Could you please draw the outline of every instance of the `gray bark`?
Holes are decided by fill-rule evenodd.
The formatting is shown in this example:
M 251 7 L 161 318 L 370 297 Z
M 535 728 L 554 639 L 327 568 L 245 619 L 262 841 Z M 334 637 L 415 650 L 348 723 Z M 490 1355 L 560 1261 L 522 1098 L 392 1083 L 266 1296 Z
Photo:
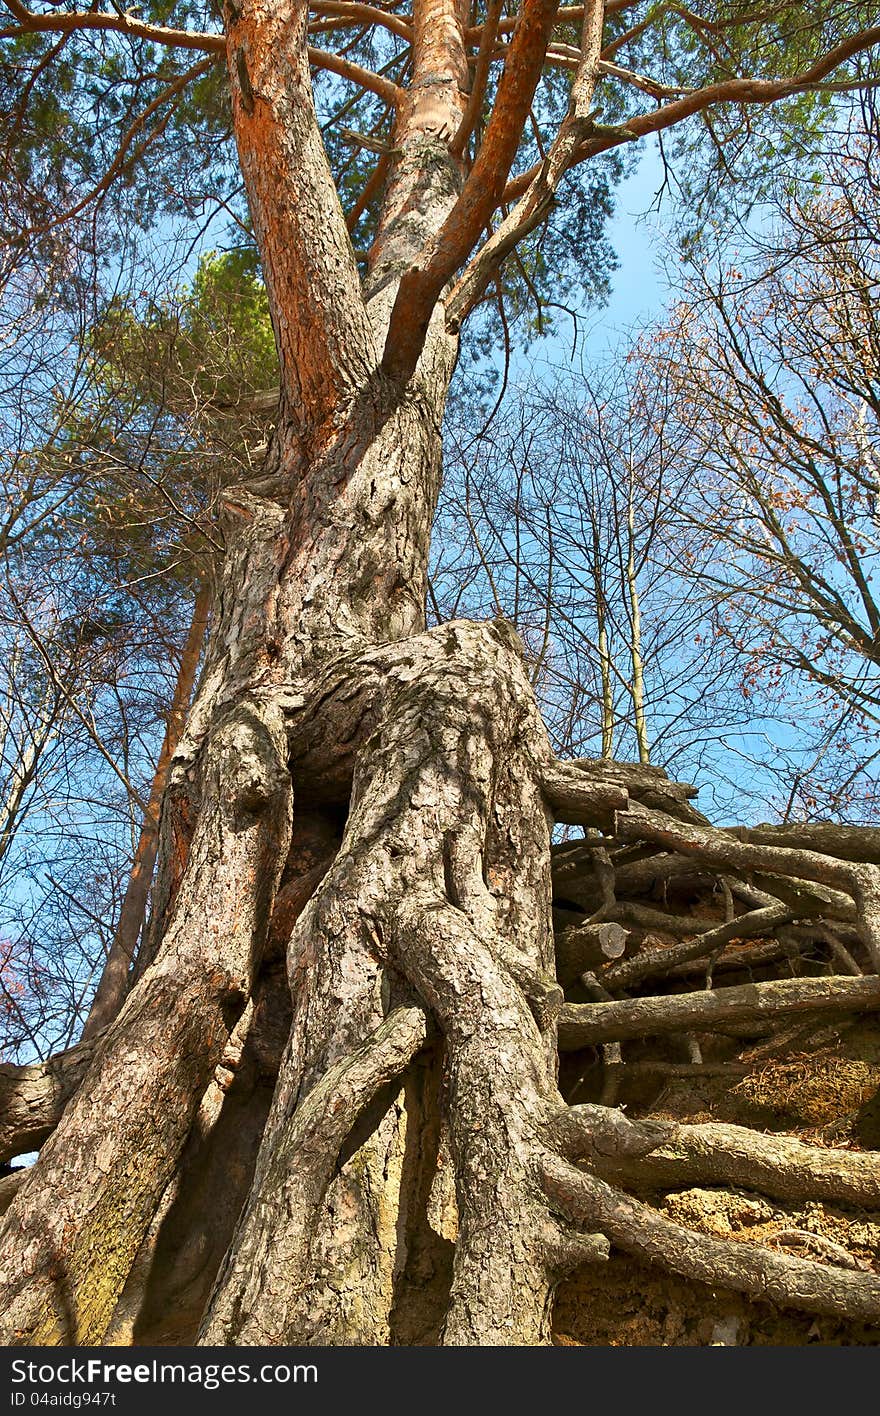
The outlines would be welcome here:
M 880 978 L 874 975 L 857 979 L 850 976 L 804 979 L 789 979 L 651 998 L 642 998 L 584 1004 L 566 1004 L 560 1019 L 559 1042 L 562 1050 L 574 1050 L 595 1043 L 684 1030 L 700 1031 L 799 1013 L 880 1011 Z
M 82 1042 L 44 1062 L 21 1065 L 0 1064 L 0 1162 L 7 1161 L 18 1155 L 39 1148 L 58 1124 L 67 1102 L 77 1089 L 93 1057 L 99 1039 L 93 1037 L 90 1041 Z
M 673 1223 L 646 1204 L 621 1193 L 596 1176 L 586 1175 L 554 1157 L 545 1167 L 544 1178 L 547 1191 L 563 1211 L 585 1224 L 600 1226 L 614 1242 L 634 1256 L 651 1261 L 662 1255 L 664 1265 L 680 1275 L 713 1285 L 720 1285 L 784 1306 L 794 1306 L 809 1312 L 860 1319 L 875 1324 L 880 1318 L 880 1276 L 849 1271 L 742 1242 L 730 1244 Z
M 556 1275 L 545 1242 L 549 1219 L 535 1187 L 536 1117 L 555 1094 L 553 1036 L 543 1037 L 512 972 L 549 976 L 553 966 L 549 923 L 549 834 L 538 769 L 550 750 L 528 694 L 524 669 L 507 633 L 495 627 L 452 623 L 397 648 L 375 649 L 345 668 L 343 712 L 351 712 L 351 681 L 372 682 L 370 732 L 358 760 L 350 814 L 340 854 L 292 934 L 289 956 L 297 1010 L 254 1189 L 203 1330 L 203 1340 L 333 1342 L 394 1341 L 392 1317 L 411 1257 L 396 1232 L 361 1256 L 357 1229 L 339 1223 L 339 1213 L 356 1207 L 356 1175 L 364 1169 L 363 1153 L 349 1160 L 321 1200 L 322 1214 L 305 1222 L 279 1192 L 275 1158 L 282 1147 L 287 1173 L 299 1173 L 302 1162 L 293 1144 L 312 1090 L 375 1036 L 398 976 L 428 1002 L 445 1038 L 444 1083 L 459 1216 L 453 1275 L 442 1340 L 449 1343 L 546 1341 L 549 1294 Z M 399 1181 L 419 1141 L 392 1128 L 371 1143 L 384 1148 L 385 1176 Z M 280 1251 L 295 1256 L 296 1283 L 281 1285 L 264 1256 Z M 329 1177 L 340 1139 L 328 1134 L 323 1176 Z M 331 715 L 336 703 L 327 674 L 322 702 Z M 504 1218 L 515 1208 L 521 1220 L 513 1231 Z
M 569 1115 L 557 1087 L 556 1019 L 562 1005 L 552 939 L 550 830 L 554 820 L 586 826 L 591 844 L 555 859 L 561 891 L 611 925 L 620 899 L 646 882 L 712 879 L 719 871 L 792 878 L 801 904 L 858 923 L 862 947 L 880 963 L 880 875 L 874 866 L 794 846 L 744 842 L 712 829 L 690 802 L 694 791 L 646 765 L 554 762 L 513 630 L 502 621 L 424 628 L 429 536 L 440 482 L 440 420 L 458 348 L 440 302 L 397 360 L 386 339 L 390 317 L 406 322 L 400 287 L 453 211 L 463 173 L 443 134 L 464 112 L 463 5 L 449 7 L 434 35 L 431 6 L 420 8 L 421 66 L 394 132 L 398 150 L 363 288 L 323 149 L 309 89 L 305 5 L 246 0 L 227 9 L 232 120 L 262 252 L 282 371 L 277 425 L 259 475 L 225 494 L 225 554 L 202 678 L 168 774 L 150 928 L 131 993 L 91 1053 L 62 1068 L 75 1090 L 66 1103 L 44 1076 L 6 1078 L 20 1105 L 16 1136 L 54 1132 L 12 1200 L 0 1236 L 0 1341 L 31 1344 L 184 1339 L 200 1328 L 201 1342 L 545 1344 L 554 1286 L 575 1264 L 606 1258 L 609 1240 L 679 1271 L 826 1312 L 876 1316 L 878 1280 L 691 1235 L 609 1185 L 598 1173 L 610 1156 L 635 1165 L 671 1141 L 667 1129 L 631 1132 L 599 1111 Z M 604 1002 L 563 1009 L 563 1041 L 572 1045 L 796 1011 L 880 1006 L 877 977 L 776 982 L 710 994 Z M 550 163 L 555 186 L 590 107 L 603 14 L 593 9 L 573 111 Z M 433 68 L 436 34 L 455 51 L 443 75 Z M 728 1164 L 729 1139 L 716 1137 L 705 1166 Z M 417 347 L 422 351 L 412 379 L 389 376 Z M 611 853 L 624 842 L 636 849 L 618 868 Z M 216 1223 L 199 1219 L 218 1194 Z M 178 1302 L 180 1327 L 162 1326 Z

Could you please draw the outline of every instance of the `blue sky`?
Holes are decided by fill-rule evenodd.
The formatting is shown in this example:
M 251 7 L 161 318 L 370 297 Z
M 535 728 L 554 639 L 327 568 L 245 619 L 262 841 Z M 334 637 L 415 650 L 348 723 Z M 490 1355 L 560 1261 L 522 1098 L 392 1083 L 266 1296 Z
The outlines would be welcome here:
M 657 147 L 653 143 L 642 152 L 637 166 L 615 191 L 615 213 L 606 231 L 619 263 L 612 275 L 610 298 L 604 306 L 578 313 L 578 347 L 573 351 L 574 332 L 570 319 L 560 314 L 554 334 L 533 341 L 526 350 L 513 348 L 510 369 L 511 380 L 533 376 L 544 368 L 550 378 L 553 370 L 583 361 L 602 362 L 613 359 L 630 332 L 642 328 L 661 315 L 670 287 L 664 268 L 664 210 L 657 211 L 657 194 L 663 184 L 663 171 Z
M 655 144 L 643 151 L 638 165 L 617 190 L 615 214 L 607 233 L 618 260 L 607 305 L 588 311 L 579 323 L 577 348 L 573 351 L 572 322 L 562 316 L 554 333 L 512 354 L 510 384 L 528 383 L 537 378 L 551 382 L 569 367 L 600 370 L 603 365 L 613 365 L 630 346 L 633 337 L 662 316 L 676 294 L 676 253 L 669 239 L 671 202 L 656 201 L 663 184 L 663 167 Z M 733 802 L 737 818 L 773 818 L 785 805 L 773 767 L 782 768 L 784 758 L 800 767 L 810 764 L 800 756 L 808 748 L 802 736 L 785 717 L 751 715 L 744 702 L 743 726 L 719 731 L 712 754 L 713 770 L 702 772 L 700 806 L 721 822 L 730 819 Z M 801 715 L 809 722 L 816 714 L 809 692 L 801 703 Z
M 644 324 L 660 312 L 669 288 L 662 270 L 663 218 L 656 208 L 656 195 L 662 184 L 663 173 L 657 149 L 653 145 L 645 150 L 636 169 L 621 185 L 617 193 L 616 212 L 609 229 L 610 241 L 618 256 L 619 269 L 615 272 L 611 300 L 594 325 L 593 339 L 604 334 L 620 332 L 636 324 Z

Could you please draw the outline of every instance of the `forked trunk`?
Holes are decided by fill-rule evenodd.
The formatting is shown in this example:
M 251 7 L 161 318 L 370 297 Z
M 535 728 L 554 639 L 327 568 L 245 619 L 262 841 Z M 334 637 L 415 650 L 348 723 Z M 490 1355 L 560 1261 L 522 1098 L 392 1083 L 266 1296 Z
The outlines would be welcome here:
M 485 146 L 497 156 L 488 186 L 475 168 L 461 219 L 451 221 L 464 170 L 450 140 L 466 113 L 468 76 L 463 0 L 423 0 L 415 7 L 413 80 L 397 115 L 397 151 L 363 288 L 315 122 L 305 45 L 306 7 L 282 0 L 252 0 L 227 12 L 228 55 L 239 155 L 260 242 L 282 373 L 278 426 L 259 477 L 227 494 L 223 510 L 226 553 L 202 679 L 169 772 L 149 940 L 141 950 L 138 983 L 99 1043 L 87 1075 L 10 1210 L 0 1246 L 1 1332 L 9 1343 L 193 1340 L 228 1343 L 534 1343 L 548 1340 L 549 1297 L 557 1277 L 592 1246 L 568 1241 L 543 1198 L 540 1157 L 557 1111 L 555 1021 L 563 996 L 555 984 L 550 916 L 549 819 L 540 784 L 551 755 L 514 634 L 503 623 L 424 630 L 429 537 L 441 476 L 440 425 L 458 347 L 436 294 L 479 235 L 503 184 L 536 82 L 555 7 L 536 3 L 514 44 L 505 92 L 513 128 L 499 115 Z M 278 1081 L 254 1170 L 254 1154 L 274 1076 Z M 290 994 L 277 966 L 286 949 Z
M 685 1275 L 819 1312 L 880 1320 L 880 1278 L 685 1229 L 613 1187 L 619 1177 L 716 1175 L 816 1197 L 876 1197 L 880 1176 L 842 1151 L 822 1162 L 796 1143 L 778 1162 L 741 1129 L 634 1124 L 612 1106 L 564 1107 L 556 1085 L 557 1016 L 563 1045 L 608 1044 L 643 1033 L 815 1009 L 880 1008 L 877 977 L 778 981 L 675 997 L 565 1004 L 556 982 L 551 928 L 550 817 L 597 828 L 561 862 L 590 917 L 563 935 L 560 959 L 591 997 L 610 997 L 590 969 L 621 954 L 618 891 L 660 851 L 670 866 L 741 872 L 747 911 L 661 952 L 649 949 L 604 970 L 604 982 L 647 978 L 673 961 L 716 960 L 730 941 L 817 911 L 845 921 L 873 975 L 880 964 L 880 867 L 815 849 L 750 842 L 713 828 L 687 802 L 692 792 L 645 765 L 554 762 L 514 632 L 502 621 L 424 627 L 429 535 L 440 483 L 440 429 L 461 315 L 522 221 L 536 220 L 592 124 L 604 11 L 588 5 L 570 111 L 518 217 L 505 218 L 443 309 L 447 282 L 475 247 L 500 200 L 533 97 L 557 7 L 548 0 L 524 0 L 478 155 L 464 180 L 461 151 L 480 102 L 468 103 L 464 0 L 415 0 L 410 89 L 384 84 L 398 110 L 392 159 L 366 278 L 362 285 L 311 101 L 306 6 L 299 0 L 228 0 L 225 32 L 236 141 L 263 259 L 281 369 L 279 421 L 260 475 L 225 494 L 225 554 L 201 681 L 168 772 L 150 925 L 131 992 L 105 1029 L 46 1068 L 4 1069 L 21 1135 L 45 1135 L 64 1113 L 10 1206 L 0 1237 L 0 1341 L 10 1344 L 190 1342 L 229 1344 L 535 1344 L 547 1342 L 553 1285 L 576 1264 L 607 1258 L 608 1240 Z

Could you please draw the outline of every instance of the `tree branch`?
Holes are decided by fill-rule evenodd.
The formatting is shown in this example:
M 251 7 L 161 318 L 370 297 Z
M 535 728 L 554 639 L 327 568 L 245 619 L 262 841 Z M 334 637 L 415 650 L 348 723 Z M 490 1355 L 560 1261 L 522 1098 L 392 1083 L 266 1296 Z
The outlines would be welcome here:
M 560 1017 L 559 1044 L 562 1051 L 573 1051 L 596 1043 L 685 1030 L 702 1031 L 805 1012 L 859 1012 L 880 1010 L 880 979 L 875 975 L 857 978 L 846 976 L 788 979 L 659 997 L 637 998 L 604 1003 L 565 1004 Z
M 405 384 L 414 371 L 423 346 L 430 317 L 443 286 L 464 261 L 485 228 L 502 195 L 534 97 L 556 13 L 556 0 L 523 0 L 499 85 L 496 100 L 479 152 L 462 191 L 440 231 L 401 280 L 389 324 L 381 366 L 389 378 Z
M 377 25 L 397 35 L 410 43 L 413 36 L 412 25 L 404 17 L 365 3 L 360 3 L 355 0 L 316 0 L 308 6 L 312 13 L 319 16 L 340 17 L 354 24 Z
M 693 92 L 662 107 L 650 114 L 637 115 L 626 120 L 626 126 L 638 137 L 662 130 L 717 103 L 734 103 L 765 104 L 774 102 L 817 87 L 830 74 L 855 55 L 880 44 L 880 25 L 861 31 L 835 46 L 820 60 L 799 74 L 785 80 L 757 80 L 745 78 L 726 80 Z
M 270 0 L 264 5 L 245 0 L 241 7 L 228 6 L 227 60 L 232 92 L 235 136 L 264 269 L 282 373 L 282 415 L 304 432 L 316 433 L 356 388 L 364 388 L 378 359 L 362 296 L 356 262 L 313 105 L 306 38 L 308 10 L 305 0 Z M 389 98 L 385 80 L 380 80 L 384 97 Z
M 458 129 L 449 145 L 449 151 L 453 156 L 461 157 L 465 150 L 468 140 L 480 114 L 488 80 L 498 28 L 503 8 L 503 0 L 488 0 L 486 19 L 482 29 L 470 96 Z
M 161 108 L 182 93 L 188 85 L 211 70 L 218 60 L 207 58 L 186 71 L 163 89 L 131 123 L 122 137 L 113 160 L 104 176 L 87 195 L 49 221 L 20 233 L 22 237 L 41 235 L 70 220 L 104 195 L 125 166 L 139 160 L 157 138 L 161 136 L 171 116 L 171 111 L 163 116 L 136 147 L 131 150 L 135 139 L 149 118 Z
M 19 1154 L 39 1148 L 58 1124 L 67 1102 L 79 1086 L 103 1034 L 96 1034 L 91 1038 L 43 1062 L 22 1065 L 0 1064 L 0 1162 L 6 1161 Z
M 664 130 L 718 103 L 769 104 L 822 86 L 822 80 L 850 58 L 880 43 L 880 27 L 871 27 L 835 46 L 823 59 L 788 80 L 731 79 L 695 91 L 656 109 L 653 113 L 635 115 L 611 130 L 603 131 L 600 125 L 582 126 L 579 135 L 571 123 L 572 115 L 564 122 L 550 152 L 555 160 L 549 172 L 547 163 L 536 164 L 509 184 L 502 196 L 507 203 L 521 199 L 458 280 L 446 304 L 449 328 L 457 328 L 477 303 L 506 251 L 498 252 L 497 247 L 523 222 L 534 202 L 556 188 L 565 170 L 631 140 Z M 624 71 L 616 76 L 652 92 L 651 80 Z M 864 80 L 850 84 L 833 84 L 833 89 L 864 87 Z M 582 125 L 588 117 L 585 106 L 579 115 Z M 593 75 L 600 70 L 597 55 Z
M 4 0 L 6 6 L 19 22 L 18 26 L 0 29 L 0 39 L 14 37 L 20 34 L 41 32 L 66 34 L 81 30 L 100 30 L 117 32 L 172 48 L 200 49 L 207 52 L 222 53 L 225 49 L 225 37 L 221 34 L 176 29 L 147 23 L 126 12 L 115 14 L 94 11 L 35 15 L 17 0 Z
M 532 227 L 535 212 L 551 201 L 562 177 L 570 165 L 591 121 L 590 108 L 597 78 L 605 9 L 600 0 L 595 0 L 584 9 L 580 56 L 571 94 L 569 109 L 544 161 L 531 173 L 522 198 L 485 243 L 458 281 L 446 302 L 447 327 L 455 330 L 479 299 L 509 251 Z M 503 188 L 497 195 L 498 202 L 508 194 Z M 505 170 L 505 181 L 509 168 L 509 163 Z
M 391 106 L 399 107 L 406 97 L 406 91 L 392 81 L 337 54 L 311 46 L 307 46 L 307 54 L 310 65 L 334 73 L 363 88 L 375 93 Z

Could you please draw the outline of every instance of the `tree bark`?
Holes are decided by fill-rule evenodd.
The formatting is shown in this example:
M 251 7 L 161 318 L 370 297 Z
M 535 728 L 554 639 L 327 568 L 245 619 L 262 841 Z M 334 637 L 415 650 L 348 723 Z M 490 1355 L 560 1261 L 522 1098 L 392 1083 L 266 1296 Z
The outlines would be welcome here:
M 197 591 L 189 632 L 183 647 L 165 733 L 157 763 L 127 887 L 113 939 L 81 1037 L 84 1041 L 106 1026 L 119 1011 L 129 985 L 129 975 L 145 919 L 148 897 L 158 852 L 160 810 L 170 763 L 182 733 L 205 636 L 210 605 L 210 591 L 204 586 Z
M 327 1191 L 321 1218 L 298 1219 L 274 1163 L 283 1155 L 283 1173 L 295 1176 L 297 1104 L 340 1059 L 364 1046 L 402 983 L 428 1002 L 443 1031 L 450 1148 L 456 1173 L 460 1218 L 450 1299 L 442 1337 L 448 1343 L 544 1341 L 551 1275 L 544 1249 L 546 1218 L 531 1171 L 537 1117 L 554 1094 L 555 1039 L 542 1036 L 515 977 L 552 977 L 548 824 L 538 768 L 549 752 L 510 633 L 498 628 L 453 623 L 395 647 L 373 650 L 325 678 L 322 700 L 329 721 L 338 702 L 346 714 L 332 736 L 348 738 L 352 678 L 372 679 L 370 733 L 357 760 L 350 813 L 340 854 L 294 930 L 289 951 L 296 1014 L 253 1190 L 202 1335 L 205 1342 L 386 1342 L 395 1340 L 390 1318 L 409 1257 L 398 1233 L 379 1230 L 387 1249 L 372 1240 L 365 1256 L 356 1189 L 374 1155 L 354 1155 Z M 393 1109 L 369 1143 L 381 1151 L 385 1181 L 412 1168 L 419 1135 L 402 1134 Z M 311 1233 L 313 1260 L 289 1260 L 303 1232 Z M 513 1204 L 522 1218 L 515 1232 L 503 1220 Z M 399 1190 L 393 1212 L 407 1203 Z
M 560 1048 L 568 1051 L 596 1043 L 674 1031 L 705 1030 L 794 1013 L 877 1011 L 880 1007 L 880 978 L 875 976 L 856 978 L 846 976 L 827 978 L 791 979 L 654 998 L 624 1000 L 581 1005 L 568 1003 L 562 1013 L 559 1032 Z
M 575 1264 L 607 1258 L 609 1239 L 699 1277 L 759 1290 L 760 1259 L 706 1239 L 688 1254 L 688 1234 L 569 1162 L 586 1155 L 595 1170 L 609 1115 L 572 1117 L 557 1088 L 557 1018 L 570 1044 L 678 1028 L 802 1008 L 878 1007 L 877 979 L 812 980 L 677 998 L 562 1006 L 551 926 L 551 826 L 556 819 L 662 851 L 694 874 L 720 864 L 812 881 L 855 907 L 865 949 L 880 958 L 880 879 L 875 868 L 805 850 L 739 842 L 707 826 L 683 788 L 645 764 L 555 763 L 514 631 L 503 621 L 424 627 L 429 538 L 440 482 L 442 413 L 458 350 L 445 305 L 449 282 L 497 206 L 531 103 L 556 9 L 544 0 L 525 0 L 480 156 L 469 174 L 449 143 L 468 113 L 462 0 L 415 0 L 411 89 L 384 91 L 396 108 L 395 153 L 363 286 L 313 110 L 303 0 L 228 0 L 227 57 L 236 143 L 262 257 L 282 372 L 277 424 L 259 474 L 224 494 L 225 553 L 200 683 L 167 771 L 152 912 L 134 987 L 85 1060 L 84 1076 L 8 1210 L 0 1237 L 0 1340 L 13 1345 L 193 1338 L 216 1344 L 546 1344 L 553 1287 Z M 774 1256 L 773 1293 L 821 1312 L 878 1312 L 877 1278 L 862 1297 L 825 1265 Z M 547 163 L 550 196 L 590 120 L 604 15 L 589 5 L 571 111 Z M 612 913 L 621 879 L 604 841 L 588 848 L 597 908 Z M 633 1134 L 617 1122 L 618 1153 L 638 1160 L 669 1139 L 663 1128 Z M 173 1334 L 162 1322 L 172 1294 L 185 1312 Z M 200 1228 L 197 1215 L 216 1194 L 222 1215 Z M 205 1242 L 176 1259 L 181 1234 Z
M 0 1164 L 42 1145 L 59 1121 L 67 1102 L 77 1089 L 94 1055 L 96 1039 L 79 1043 L 47 1061 L 22 1065 L 0 1064 Z

